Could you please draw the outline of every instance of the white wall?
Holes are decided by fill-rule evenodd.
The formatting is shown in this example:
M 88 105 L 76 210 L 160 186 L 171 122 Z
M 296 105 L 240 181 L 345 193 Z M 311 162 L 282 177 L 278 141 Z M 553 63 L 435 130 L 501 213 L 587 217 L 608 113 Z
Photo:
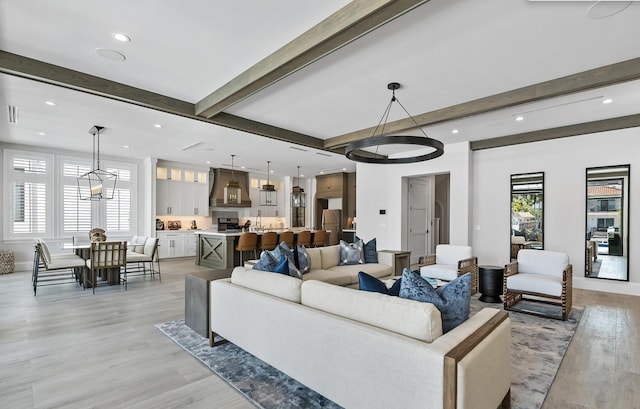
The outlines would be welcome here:
M 473 153 L 472 245 L 480 264 L 492 264 L 503 265 L 509 260 L 510 238 L 510 174 L 545 171 L 544 200 L 544 249 L 567 252 L 573 265 L 574 287 L 580 288 L 640 295 L 640 256 L 631 251 L 629 273 L 630 283 L 584 278 L 585 230 L 585 173 L 587 167 L 631 164 L 630 215 L 630 249 L 637 248 L 640 243 L 640 217 L 638 204 L 640 200 L 640 161 L 640 128 L 636 128 L 479 151 Z M 452 178 L 452 190 L 456 188 Z M 452 220 L 457 214 L 452 211 Z
M 445 145 L 445 154 L 437 159 L 413 164 L 397 165 L 389 165 L 357 164 L 357 235 L 367 241 L 376 238 L 378 249 L 406 250 L 402 245 L 404 204 L 403 195 L 404 179 L 408 177 L 446 173 L 450 174 L 451 201 L 451 214 L 450 237 L 451 244 L 468 244 L 470 239 L 470 204 L 471 192 L 470 173 L 471 155 L 468 142 Z M 381 209 L 386 211 L 385 215 L 378 214 Z

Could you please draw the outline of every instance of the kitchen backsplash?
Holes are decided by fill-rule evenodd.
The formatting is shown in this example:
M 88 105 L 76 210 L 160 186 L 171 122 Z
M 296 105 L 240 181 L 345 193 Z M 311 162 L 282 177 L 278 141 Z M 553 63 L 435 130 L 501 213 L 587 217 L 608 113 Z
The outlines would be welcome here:
M 161 220 L 164 222 L 165 230 L 168 230 L 169 221 L 179 221 L 181 225 L 181 230 L 186 230 L 190 229 L 192 220 L 196 221 L 197 228 L 203 230 L 211 228 L 212 224 L 211 217 L 201 216 L 174 216 L 171 215 L 167 216 L 156 216 L 156 218 Z

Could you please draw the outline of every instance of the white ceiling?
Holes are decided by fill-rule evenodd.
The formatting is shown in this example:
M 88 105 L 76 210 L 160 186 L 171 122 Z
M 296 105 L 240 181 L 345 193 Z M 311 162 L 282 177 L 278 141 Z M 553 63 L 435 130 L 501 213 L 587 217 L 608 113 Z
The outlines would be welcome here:
M 618 62 L 640 57 L 640 4 L 633 2 L 490 0 L 432 0 L 228 108 L 224 112 L 324 139 L 377 125 L 391 95 L 385 85 L 395 80 L 403 85 L 396 95 L 411 115 L 415 115 Z M 287 0 L 230 2 L 198 0 L 179 2 L 164 0 L 111 1 L 85 0 L 0 0 L 0 49 L 175 98 L 194 104 L 348 3 L 343 0 Z M 291 144 L 10 75 L 0 73 L 0 102 L 5 113 L 0 119 L 0 141 L 87 152 L 92 151 L 89 130 L 95 123 L 106 127 L 100 148 L 103 154 L 122 157 L 157 158 L 216 167 L 230 164 L 230 154 L 236 154 L 236 165 L 265 172 L 267 159 L 277 175 L 295 175 L 297 164 L 308 177 L 320 172 L 355 171 L 354 163 L 337 154 L 305 148 L 307 152 L 292 148 Z M 490 138 L 640 113 L 640 81 L 634 81 L 484 114 L 423 128 L 428 134 L 446 144 Z M 103 59 L 94 50 L 98 48 L 114 49 L 126 55 L 124 63 Z M 19 123 L 8 124 L 5 105 L 19 106 Z M 121 44 L 110 37 L 116 31 L 129 35 L 133 41 Z M 396 106 L 389 119 L 406 117 Z M 515 121 L 515 114 L 523 114 L 524 121 Z M 43 103 L 48 100 L 57 102 L 54 108 Z M 606 18 L 593 18 L 618 12 Z M 602 104 L 606 97 L 614 102 Z

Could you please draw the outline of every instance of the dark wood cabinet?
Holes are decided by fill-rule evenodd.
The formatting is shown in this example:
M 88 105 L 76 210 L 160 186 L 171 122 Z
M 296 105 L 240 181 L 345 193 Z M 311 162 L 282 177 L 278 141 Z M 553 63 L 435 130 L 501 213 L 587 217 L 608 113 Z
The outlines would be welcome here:
M 317 185 L 316 188 L 317 192 L 316 197 L 321 199 L 342 198 L 346 198 L 347 177 L 347 173 L 334 173 L 336 174 L 320 175 L 316 176 L 316 181 Z

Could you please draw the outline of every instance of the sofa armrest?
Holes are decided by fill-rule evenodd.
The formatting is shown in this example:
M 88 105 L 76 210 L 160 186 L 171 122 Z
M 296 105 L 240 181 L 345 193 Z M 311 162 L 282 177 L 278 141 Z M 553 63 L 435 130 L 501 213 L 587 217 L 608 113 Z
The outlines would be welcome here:
M 432 255 L 425 256 L 424 260 L 421 266 L 431 265 L 436 264 L 436 255 L 434 254 Z
M 518 264 L 517 262 L 513 262 L 506 265 L 505 266 L 504 276 L 506 280 L 506 277 L 514 275 L 518 273 Z

